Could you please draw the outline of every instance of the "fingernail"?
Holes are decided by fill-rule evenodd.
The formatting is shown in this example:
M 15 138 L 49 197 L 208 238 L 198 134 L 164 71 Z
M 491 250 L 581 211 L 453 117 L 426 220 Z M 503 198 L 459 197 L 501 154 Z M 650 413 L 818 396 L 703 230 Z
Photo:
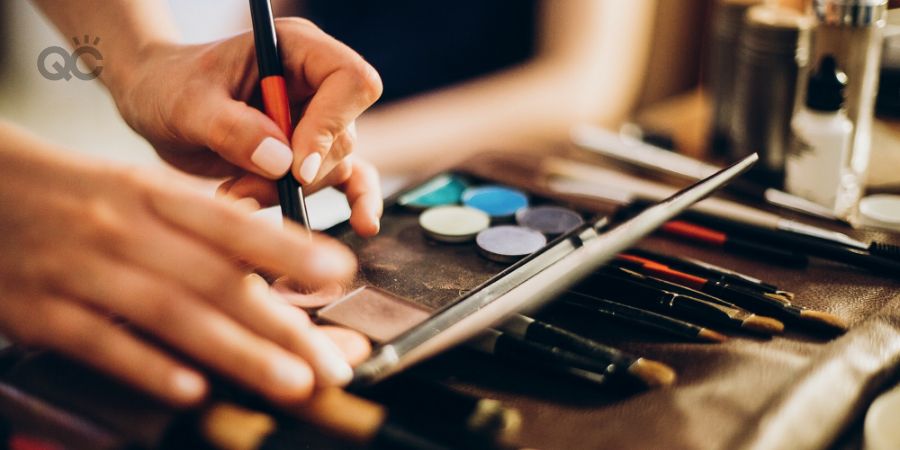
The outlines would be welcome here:
M 174 373 L 171 380 L 172 386 L 179 396 L 185 399 L 196 399 L 203 395 L 205 388 L 205 382 L 203 378 L 197 374 L 186 370 L 179 370 Z
M 370 216 L 370 220 L 374 226 L 374 233 L 377 234 L 380 232 L 380 219 L 378 215 L 373 213 Z
M 326 251 L 322 250 L 315 253 L 315 257 L 312 262 L 312 269 L 317 277 L 322 277 L 329 278 L 333 277 L 337 274 L 345 273 L 348 269 L 346 259 L 341 257 L 339 253 L 335 251 Z
M 251 161 L 258 167 L 269 175 L 278 177 L 284 175 L 290 168 L 293 158 L 292 150 L 287 145 L 276 139 L 271 137 L 266 137 L 258 146 L 251 156 Z
M 311 342 L 314 348 L 318 349 L 316 371 L 318 379 L 318 384 L 325 386 L 343 386 L 349 383 L 353 377 L 353 371 L 351 367 L 344 357 L 339 347 L 323 332 L 314 327 L 309 330 Z
M 322 160 L 322 156 L 316 152 L 308 155 L 304 160 L 300 168 L 300 176 L 302 181 L 307 184 L 312 183 L 318 173 Z
M 273 365 L 273 377 L 276 382 L 284 388 L 294 390 L 306 389 L 312 382 L 311 373 L 308 367 L 289 358 L 279 357 Z

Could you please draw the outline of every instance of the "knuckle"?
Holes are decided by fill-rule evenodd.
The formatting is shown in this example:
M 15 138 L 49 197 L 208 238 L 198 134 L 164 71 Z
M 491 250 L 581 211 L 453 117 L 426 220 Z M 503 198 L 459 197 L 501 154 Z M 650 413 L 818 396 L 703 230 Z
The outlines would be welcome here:
M 340 134 L 336 140 L 332 150 L 335 153 L 335 157 L 340 160 L 348 156 L 352 153 L 354 145 L 354 139 L 347 133 L 345 132 Z
M 368 104 L 372 104 L 380 98 L 383 92 L 383 83 L 380 76 L 375 68 L 365 61 L 361 56 L 357 56 L 355 64 L 353 64 L 353 72 L 356 83 L 356 88 L 365 102 Z
M 116 245 L 123 243 L 128 233 L 128 228 L 125 221 L 118 210 L 106 200 L 97 198 L 89 200 L 84 204 L 84 216 L 91 229 L 91 233 L 95 241 L 107 242 Z

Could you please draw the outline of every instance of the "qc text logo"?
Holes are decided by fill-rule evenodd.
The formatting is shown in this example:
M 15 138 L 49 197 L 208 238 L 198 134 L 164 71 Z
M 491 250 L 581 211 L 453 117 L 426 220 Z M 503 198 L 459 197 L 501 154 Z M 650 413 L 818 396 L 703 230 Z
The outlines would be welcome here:
M 100 37 L 95 37 L 91 43 L 89 35 L 84 35 L 82 43 L 77 37 L 72 37 L 76 48 L 70 53 L 64 48 L 57 46 L 46 47 L 38 56 L 37 65 L 38 70 L 43 77 L 50 81 L 69 80 L 73 77 L 87 81 L 97 78 L 102 71 L 103 67 L 100 63 L 103 59 L 102 55 L 96 47 L 100 41 Z M 77 66 L 78 59 L 85 55 L 94 58 L 94 69 L 89 72 L 84 72 Z

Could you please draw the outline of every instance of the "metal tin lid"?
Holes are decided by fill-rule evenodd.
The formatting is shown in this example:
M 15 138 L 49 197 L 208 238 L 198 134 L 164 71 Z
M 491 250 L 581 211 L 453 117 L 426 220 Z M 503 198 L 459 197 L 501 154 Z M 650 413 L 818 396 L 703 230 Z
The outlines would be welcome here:
M 863 27 L 874 25 L 881 25 L 885 22 L 888 0 L 815 0 L 814 9 L 819 22 L 828 25 Z
M 868 226 L 892 230 L 900 230 L 900 196 L 889 194 L 876 194 L 864 198 L 860 201 L 859 210 L 863 225 Z
M 749 9 L 745 19 L 745 26 L 741 40 L 742 46 L 746 48 L 757 52 L 775 54 L 794 54 L 808 49 L 808 39 L 814 24 L 813 19 L 792 9 L 769 5 L 759 5 Z

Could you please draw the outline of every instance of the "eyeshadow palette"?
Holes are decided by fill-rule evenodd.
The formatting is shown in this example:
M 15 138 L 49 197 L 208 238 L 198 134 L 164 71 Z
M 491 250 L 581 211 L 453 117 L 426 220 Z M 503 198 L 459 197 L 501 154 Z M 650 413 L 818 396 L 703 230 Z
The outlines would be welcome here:
M 350 246 L 358 256 L 361 267 L 354 285 L 374 287 L 432 310 L 443 307 L 490 280 L 521 259 L 544 248 L 558 236 L 588 226 L 590 213 L 551 199 L 469 174 L 455 172 L 440 174 L 401 193 L 386 202 L 381 231 L 377 237 L 365 239 L 356 236 L 345 223 L 329 231 Z

